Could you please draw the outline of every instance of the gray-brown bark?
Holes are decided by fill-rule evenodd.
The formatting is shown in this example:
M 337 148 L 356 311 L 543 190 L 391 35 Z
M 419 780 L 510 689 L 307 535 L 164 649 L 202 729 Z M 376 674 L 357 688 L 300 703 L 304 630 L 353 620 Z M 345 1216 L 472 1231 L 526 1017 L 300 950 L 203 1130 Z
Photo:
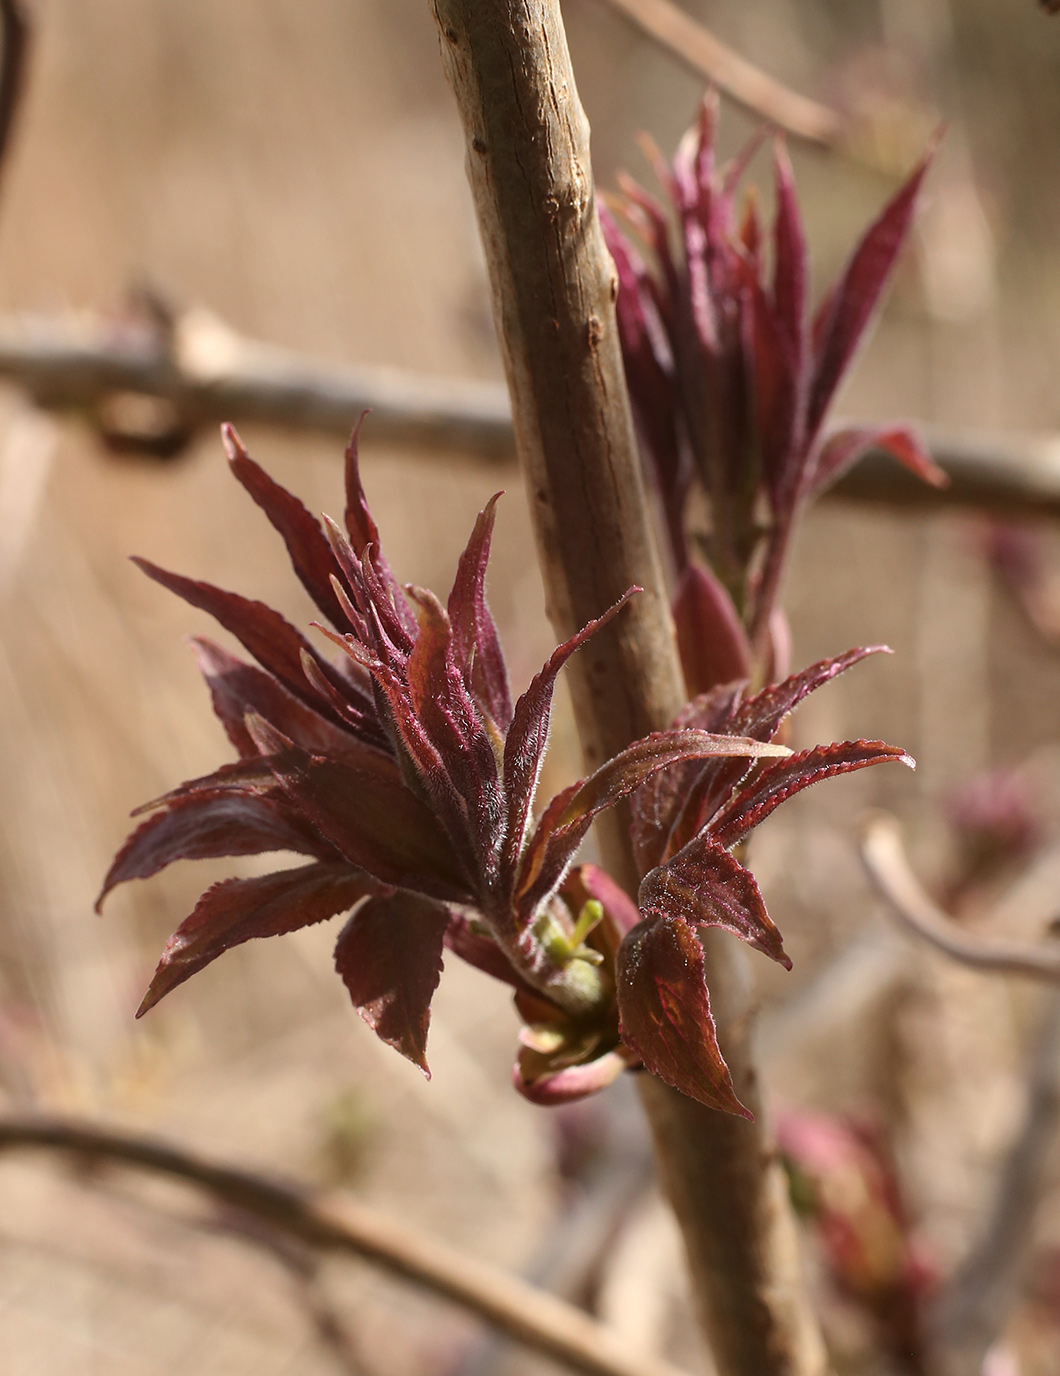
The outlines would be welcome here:
M 464 125 L 469 173 L 489 272 L 493 305 L 511 395 L 517 445 L 531 501 L 554 626 L 566 637 L 636 583 L 645 590 L 575 662 L 572 687 L 586 761 L 593 765 L 639 736 L 669 723 L 683 699 L 681 677 L 639 469 L 613 311 L 616 279 L 598 227 L 588 145 L 588 127 L 577 97 L 557 0 L 432 0 L 446 68 Z M 664 1180 L 678 1212 L 705 1325 L 721 1376 L 819 1376 L 825 1363 L 816 1324 L 803 1293 L 785 1185 L 761 1119 L 752 1126 L 702 1108 L 654 1081 L 644 1091 Z M 725 1049 L 740 1091 L 755 1105 L 742 982 L 729 944 L 711 942 L 708 960 Z M 601 838 L 611 872 L 631 886 L 636 880 L 626 834 L 616 825 Z

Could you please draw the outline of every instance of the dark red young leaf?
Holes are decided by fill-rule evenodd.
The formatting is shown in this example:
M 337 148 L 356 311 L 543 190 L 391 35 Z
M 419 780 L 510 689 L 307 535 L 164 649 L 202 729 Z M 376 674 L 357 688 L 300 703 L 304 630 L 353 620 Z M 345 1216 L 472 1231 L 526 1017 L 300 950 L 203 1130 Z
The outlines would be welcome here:
M 729 931 L 790 970 L 792 963 L 784 951 L 782 937 L 770 918 L 753 875 L 708 834 L 696 837 L 670 860 L 649 872 L 642 881 L 638 894 L 638 907 L 645 918 L 682 918 L 693 926 L 717 926 Z
M 788 339 L 792 357 L 800 368 L 805 346 L 806 303 L 808 280 L 808 254 L 792 169 L 782 137 L 777 137 L 774 150 L 775 196 L 773 301 L 778 322 Z
M 700 761 L 689 761 L 653 775 L 641 785 L 633 796 L 631 835 L 639 873 L 645 874 L 665 858 L 668 842 L 676 820 L 689 801 L 698 781 L 706 771 L 729 768 L 723 761 L 705 765 Z M 690 727 L 714 733 L 728 733 L 736 710 L 746 686 L 744 681 L 720 685 L 695 698 L 682 709 L 675 720 L 675 727 Z M 749 761 L 731 761 L 731 768 L 738 771 L 737 779 L 750 767 Z
M 504 872 L 510 878 L 514 876 L 532 813 L 536 787 L 547 743 L 552 699 L 558 674 L 571 655 L 616 615 L 639 588 L 632 588 L 600 617 L 590 622 L 556 650 L 516 703 L 503 751 L 503 779 L 508 811 L 504 857 Z
M 260 665 L 276 677 L 290 692 L 322 715 L 343 724 L 331 708 L 308 684 L 302 668 L 302 656 L 305 652 L 314 658 L 326 677 L 339 679 L 337 674 L 281 615 L 264 604 L 218 588 L 210 584 L 171 573 L 138 556 L 133 556 L 133 562 L 147 575 L 197 608 L 210 614 L 239 640 Z
M 170 938 L 136 1016 L 141 1016 L 172 990 L 229 949 L 250 939 L 283 934 L 327 919 L 347 909 L 378 887 L 368 876 L 343 863 L 316 863 L 255 878 L 226 880 L 212 886 L 200 898 L 195 909 Z
M 675 854 L 706 826 L 750 770 L 741 760 L 716 760 L 697 766 L 686 766 L 684 777 L 669 780 L 664 776 L 658 785 L 647 784 L 634 798 L 635 838 L 642 870 Z M 740 685 L 726 685 L 704 699 L 700 717 L 705 713 L 715 729 L 764 741 L 774 737 L 786 716 L 809 694 L 873 652 L 889 652 L 885 646 L 858 647 L 841 656 L 819 662 L 798 673 L 751 696 L 741 698 Z M 698 704 L 694 702 L 680 715 L 679 720 L 691 720 Z
M 753 1116 L 737 1099 L 729 1071 L 719 1049 L 705 981 L 703 952 L 691 927 L 681 918 L 644 921 L 626 936 L 619 950 L 616 973 L 621 1036 L 624 1043 L 642 1059 L 646 1068 L 672 1087 L 707 1106 L 752 1120 Z
M 473 840 L 466 801 L 451 777 L 441 750 L 432 737 L 432 733 L 415 712 L 409 695 L 407 680 L 379 660 L 368 659 L 368 665 L 387 704 L 396 742 L 399 771 L 408 788 L 426 797 L 454 855 L 470 874 L 475 873 L 478 855 Z M 450 742 L 449 756 L 459 749 L 454 742 Z
M 403 722 L 416 725 L 429 742 L 432 752 L 413 755 L 421 769 L 421 781 L 452 841 L 475 872 L 494 873 L 503 809 L 495 747 L 453 657 L 453 634 L 448 615 L 432 592 L 409 588 L 418 613 L 418 634 L 406 667 L 410 709 L 401 709 L 403 735 L 410 734 Z
M 470 883 L 460 870 L 449 841 L 431 811 L 401 783 L 395 762 L 380 754 L 364 769 L 302 751 L 261 719 L 248 715 L 248 727 L 278 782 L 292 802 L 322 835 L 352 864 L 364 869 L 384 884 L 416 889 L 443 899 L 467 900 Z
M 345 452 L 346 507 L 344 517 L 346 531 L 357 559 L 363 559 L 367 550 L 380 583 L 392 603 L 396 616 L 410 635 L 415 634 L 415 620 L 403 597 L 401 588 L 391 571 L 381 549 L 378 529 L 370 513 L 360 477 L 359 460 L 359 441 L 360 431 L 368 412 L 364 411 L 358 419 Z
M 865 233 L 850 259 L 841 278 L 822 304 L 815 319 L 813 332 L 815 361 L 808 402 L 807 443 L 816 435 L 831 401 L 850 364 L 874 312 L 909 231 L 918 194 L 933 154 L 933 148 L 918 165 L 910 177 Z
M 682 517 L 690 476 L 679 442 L 676 421 L 677 412 L 672 351 L 654 296 L 653 282 L 641 257 L 633 251 L 605 205 L 600 208 L 601 225 L 616 268 L 619 284 L 616 315 L 628 384 L 636 424 L 656 479 L 656 484 L 665 509 L 670 536 L 679 568 L 688 560 Z
M 520 863 L 515 895 L 520 923 L 530 921 L 546 896 L 556 887 L 596 816 L 631 793 L 656 772 L 687 760 L 720 757 L 758 758 L 766 754 L 787 754 L 786 748 L 730 735 L 716 735 L 688 728 L 654 733 L 632 744 L 601 766 L 594 774 L 554 796 L 542 815 Z
M 192 641 L 200 669 L 210 691 L 213 708 L 233 745 L 242 757 L 256 757 L 258 752 L 246 729 L 244 718 L 247 711 L 254 711 L 299 745 L 312 752 L 342 754 L 360 744 L 351 737 L 352 726 L 340 727 L 292 695 L 270 674 L 240 659 L 206 638 L 198 637 Z M 317 688 L 327 688 L 333 706 L 339 701 L 337 692 L 322 675 Z M 376 738 L 382 738 L 381 728 L 373 722 L 370 729 Z M 308 664 L 315 666 L 315 661 L 307 657 Z
M 358 555 L 342 530 L 325 513 L 323 520 L 329 541 L 343 575 L 335 591 L 357 638 L 370 645 L 386 664 L 403 663 L 412 647 L 416 632 L 416 619 L 403 590 L 397 585 L 377 548 L 369 545 Z
M 813 499 L 837 481 L 868 451 L 877 450 L 888 453 L 917 477 L 935 487 L 946 487 L 950 478 L 935 462 L 919 437 L 907 426 L 847 427 L 830 436 L 821 448 L 810 473 L 810 483 L 806 493 L 807 499 Z
M 210 774 L 186 781 L 165 793 L 138 806 L 129 815 L 136 817 L 167 806 L 180 798 L 222 791 L 261 796 L 276 794 L 278 789 L 267 760 L 257 753 L 254 757 L 224 764 Z
M 331 579 L 339 570 L 332 550 L 319 522 L 298 499 L 276 482 L 250 457 L 233 426 L 226 424 L 221 427 L 222 438 L 232 471 L 283 538 L 296 574 L 318 609 L 338 628 L 345 628 L 345 618 L 331 585 Z
M 751 651 L 746 632 L 729 594 L 712 572 L 699 565 L 689 564 L 680 578 L 674 600 L 673 611 L 678 647 L 687 689 L 691 696 L 705 693 L 717 685 L 748 677 L 750 672 Z
M 98 912 L 107 894 L 120 883 L 150 877 L 175 861 L 255 854 L 273 851 L 291 851 L 326 859 L 337 859 L 334 849 L 288 805 L 253 794 L 226 791 L 193 793 L 174 800 L 164 809 L 154 813 L 130 835 L 110 867 L 95 906 Z
M 749 368 L 754 427 L 754 442 L 761 456 L 762 474 L 774 513 L 787 513 L 795 480 L 793 469 L 801 456 L 796 444 L 800 393 L 799 361 L 770 301 L 758 279 L 751 279 L 746 288 L 744 318 L 744 351 Z
M 754 739 L 771 739 L 779 729 L 785 718 L 809 695 L 870 655 L 878 653 L 891 654 L 891 650 L 885 644 L 865 647 L 855 647 L 841 655 L 817 662 L 780 683 L 771 685 L 751 697 L 747 697 L 734 713 L 730 729 L 735 733 L 744 734 Z
M 400 1052 L 431 1078 L 425 1055 L 432 997 L 439 981 L 448 916 L 445 909 L 406 892 L 369 898 L 350 918 L 339 937 L 335 950 L 335 965 L 358 1012 L 380 1039 Z
M 496 504 L 502 494 L 498 492 L 489 502 L 478 518 L 468 543 L 460 559 L 454 584 L 448 600 L 448 613 L 452 625 L 454 658 L 464 674 L 466 684 L 503 732 L 511 721 L 512 709 L 507 670 L 496 627 L 485 597 L 485 578 L 495 517 Z
M 913 769 L 916 764 L 904 750 L 881 741 L 854 740 L 817 746 L 757 770 L 749 784 L 733 797 L 711 822 L 711 833 L 719 844 L 727 848 L 734 846 L 765 819 L 775 808 L 798 792 L 824 779 L 888 761 L 900 762 Z

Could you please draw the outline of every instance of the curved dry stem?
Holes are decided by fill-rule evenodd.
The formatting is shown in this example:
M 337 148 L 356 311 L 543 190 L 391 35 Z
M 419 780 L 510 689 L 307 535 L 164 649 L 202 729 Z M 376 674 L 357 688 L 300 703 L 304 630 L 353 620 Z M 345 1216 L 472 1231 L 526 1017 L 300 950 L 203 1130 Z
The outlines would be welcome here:
M 308 1190 L 213 1161 L 162 1140 L 62 1118 L 0 1116 L 0 1152 L 33 1148 L 64 1152 L 86 1160 L 124 1165 L 175 1178 L 203 1189 L 230 1208 L 244 1212 L 318 1250 L 358 1256 L 463 1307 L 521 1343 L 586 1376 L 682 1376 L 678 1370 L 659 1358 L 629 1351 L 627 1343 L 577 1309 L 368 1206 L 351 1197 L 323 1199 Z
M 897 820 L 888 814 L 877 814 L 866 824 L 861 845 L 862 859 L 870 876 L 903 928 L 958 962 L 987 973 L 1016 975 L 1050 983 L 1060 983 L 1060 947 L 1030 944 L 971 936 L 962 931 L 928 896 L 913 873 L 905 853 Z
M 843 143 L 846 125 L 840 114 L 824 105 L 795 93 L 715 37 L 713 33 L 670 0 L 608 0 L 609 4 L 684 65 L 712 83 L 753 114 L 767 120 L 796 137 L 812 143 L 832 147 Z

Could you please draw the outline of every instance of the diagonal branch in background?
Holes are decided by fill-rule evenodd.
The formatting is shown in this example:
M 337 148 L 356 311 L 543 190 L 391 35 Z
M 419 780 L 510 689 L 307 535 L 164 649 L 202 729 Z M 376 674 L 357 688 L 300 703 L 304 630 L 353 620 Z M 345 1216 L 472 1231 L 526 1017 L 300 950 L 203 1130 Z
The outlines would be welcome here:
M 86 1161 L 118 1164 L 168 1176 L 202 1188 L 223 1205 L 257 1219 L 316 1250 L 360 1257 L 463 1307 L 522 1344 L 585 1376 L 683 1376 L 663 1359 L 629 1351 L 629 1344 L 572 1306 L 408 1226 L 384 1216 L 350 1196 L 325 1200 L 305 1189 L 275 1181 L 249 1171 L 220 1164 L 162 1140 L 62 1118 L 4 1116 L 0 1118 L 0 1153 L 22 1149 L 49 1149 Z
M 716 38 L 714 34 L 671 0 L 606 0 L 609 5 L 698 76 L 704 77 L 751 113 L 765 119 L 798 138 L 830 148 L 845 143 L 847 134 L 846 121 L 834 110 L 794 92 Z
M 869 874 L 901 926 L 956 961 L 987 973 L 1016 975 L 1060 985 L 1060 945 L 1037 945 L 972 936 L 961 930 L 930 898 L 916 879 L 906 857 L 897 820 L 887 814 L 877 814 L 870 819 L 863 833 L 861 854 Z
M 262 424 L 347 438 L 362 410 L 372 410 L 372 440 L 498 465 L 515 461 L 515 443 L 507 390 L 498 384 L 415 374 L 390 368 L 330 366 L 292 351 L 241 337 L 210 313 L 199 308 L 178 318 L 169 338 L 143 325 L 103 324 L 99 320 L 44 316 L 0 317 L 0 375 L 24 389 L 41 409 L 80 412 L 123 448 L 170 456 L 181 451 L 200 429 L 227 421 L 237 425 Z M 885 506 L 908 507 L 968 507 L 1002 515 L 1060 517 L 1060 435 L 989 435 L 921 426 L 933 456 L 951 479 L 948 488 L 926 486 L 884 454 L 869 454 L 825 496 Z M 161 408 L 161 414 L 149 417 L 148 434 L 142 434 L 144 408 Z M 135 412 L 123 428 L 122 406 Z

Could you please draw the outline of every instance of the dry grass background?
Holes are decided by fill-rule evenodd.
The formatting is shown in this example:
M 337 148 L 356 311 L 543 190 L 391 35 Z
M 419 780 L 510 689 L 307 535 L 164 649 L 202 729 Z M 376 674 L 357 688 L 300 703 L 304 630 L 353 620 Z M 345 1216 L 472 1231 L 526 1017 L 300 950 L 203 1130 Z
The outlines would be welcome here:
M 225 747 L 181 637 L 205 629 L 204 619 L 142 578 L 124 557 L 134 551 L 309 617 L 271 531 L 229 476 L 212 435 L 172 466 L 107 458 L 80 426 L 33 417 L 7 395 L 0 417 L 0 1085 L 5 1103 L 70 1109 L 165 1132 L 218 1155 L 330 1183 L 348 1181 L 375 1201 L 507 1266 L 522 1267 L 547 1237 L 558 1207 L 554 1121 L 507 1087 L 515 1023 L 502 990 L 465 968 L 447 969 L 432 1022 L 432 1084 L 373 1040 L 330 971 L 330 927 L 231 953 L 139 1024 L 131 1016 L 162 943 L 219 865 L 190 866 L 115 897 L 101 920 L 90 905 L 131 806 L 214 764 Z M 207 305 L 239 330 L 338 361 L 380 362 L 437 373 L 497 375 L 492 330 L 456 127 L 423 0 L 139 0 L 41 0 L 27 101 L 0 203 L 0 309 L 83 309 L 120 305 L 130 287 L 146 282 L 179 306 Z M 754 6 L 719 0 L 692 6 L 752 57 L 808 91 L 928 95 L 954 118 L 920 252 L 845 400 L 848 410 L 987 425 L 1060 428 L 1060 33 L 1027 4 L 961 0 L 948 33 L 946 0 L 773 0 Z M 1047 816 L 1057 818 L 1060 659 L 1039 645 L 991 586 L 963 522 L 829 508 L 808 522 L 790 595 L 798 661 L 883 639 L 898 650 L 807 705 L 797 738 L 868 733 L 902 741 L 922 760 L 917 780 L 884 770 L 831 785 L 769 825 L 756 861 L 798 966 L 786 985 L 764 972 L 766 997 L 786 998 L 851 937 L 882 924 L 856 863 L 853 818 L 869 802 L 899 807 L 915 827 L 915 855 L 929 875 L 943 869 L 938 804 L 946 786 L 971 770 L 1030 757 Z M 336 1369 L 290 1266 L 247 1245 L 215 1218 L 206 1232 L 183 1197 L 117 1180 L 88 1182 L 30 1158 L 0 1161 L 0 1368 L 6 1373 L 321 1373 Z M 923 1229 L 945 1259 L 958 1254 L 1021 1102 L 1015 1075 L 1035 1012 L 1032 999 L 917 954 L 910 1016 L 889 1022 L 890 1050 L 819 1019 L 816 1034 L 781 1034 L 773 1062 L 788 1094 L 822 1106 L 899 1104 L 902 1157 Z M 632 135 L 646 127 L 668 148 L 689 118 L 698 86 L 593 0 L 569 0 L 568 20 L 604 183 L 620 163 L 639 167 Z M 499 480 L 472 465 L 373 448 L 369 422 L 365 478 L 392 562 L 404 578 L 444 589 L 475 513 Z M 345 1263 L 322 1277 L 373 1373 L 451 1372 L 472 1330 L 462 1318 Z M 645 1205 L 620 1246 L 602 1301 L 606 1316 L 646 1342 L 674 1341 L 690 1363 L 675 1245 L 662 1213 Z M 517 474 L 506 474 L 491 594 L 520 686 L 551 646 Z M 800 155 L 823 277 L 887 188 L 877 177 L 818 155 Z M 248 432 L 252 452 L 316 510 L 338 506 L 336 446 L 309 437 Z M 1030 933 L 1054 912 L 1056 854 L 1046 856 L 1010 917 Z M 556 727 L 555 777 L 577 769 L 568 715 Z M 725 133 L 732 144 L 749 126 L 734 115 Z

